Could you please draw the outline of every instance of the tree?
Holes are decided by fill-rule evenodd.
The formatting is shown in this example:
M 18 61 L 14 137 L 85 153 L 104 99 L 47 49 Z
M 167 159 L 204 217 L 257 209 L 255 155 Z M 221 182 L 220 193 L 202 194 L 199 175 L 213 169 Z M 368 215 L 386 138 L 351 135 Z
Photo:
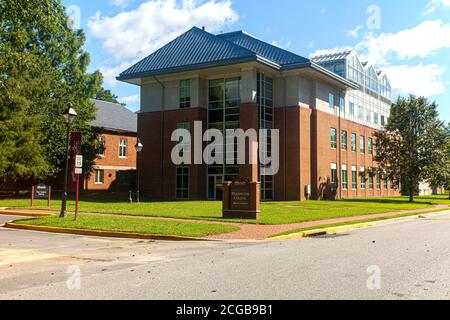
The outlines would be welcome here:
M 83 30 L 72 30 L 65 9 L 60 0 L 30 0 L 26 1 L 2 0 L 0 4 L 0 39 L 1 47 L 0 64 L 7 66 L 2 70 L 4 83 L 10 87 L 0 96 L 0 105 L 10 106 L 5 114 L 8 118 L 4 121 L 21 118 L 31 123 L 27 128 L 34 140 L 26 141 L 11 136 L 12 141 L 34 144 L 30 149 L 35 151 L 29 155 L 34 161 L 25 161 L 26 170 L 41 178 L 46 175 L 57 176 L 62 170 L 65 160 L 65 135 L 66 129 L 61 115 L 70 103 L 74 106 L 78 114 L 73 130 L 83 132 L 83 151 L 87 166 L 91 166 L 95 155 L 95 134 L 88 123 L 95 118 L 95 107 L 90 100 L 100 89 L 102 78 L 100 72 L 88 73 L 89 55 L 82 50 L 85 40 L 85 36 Z M 12 135 L 14 128 L 3 125 L 3 129 Z M 18 169 L 15 176 L 25 178 L 31 174 L 21 174 Z M 14 61 L 20 66 L 20 70 L 14 71 L 16 67 L 8 61 Z M 9 151 L 0 150 L 1 157 L 7 156 Z M 42 164 L 42 156 L 45 160 L 46 167 Z M 12 105 L 11 94 L 16 102 Z M 17 123 L 16 128 L 21 127 Z
M 114 94 L 109 90 L 105 89 L 102 87 L 100 87 L 99 91 L 95 94 L 94 98 L 98 100 L 100 100 L 115 103 L 120 103 L 118 100 L 118 96 Z
M 449 193 L 449 200 L 450 198 L 450 122 L 447 127 L 444 131 L 440 136 L 447 141 L 443 143 L 447 146 L 442 151 L 437 162 L 432 166 L 431 171 L 431 177 L 430 181 L 432 185 L 437 186 L 443 186 Z
M 407 98 L 399 97 L 396 103 L 392 106 L 390 118 L 384 130 L 376 133 L 377 141 L 377 153 L 375 159 L 379 164 L 380 173 L 386 178 L 391 179 L 397 184 L 401 184 L 408 189 L 411 203 L 414 199 L 414 191 L 421 181 L 431 181 L 433 167 L 440 161 L 446 147 L 446 141 L 444 128 L 444 124 L 438 118 L 437 106 L 435 102 L 431 103 L 424 97 L 418 97 L 411 95 Z

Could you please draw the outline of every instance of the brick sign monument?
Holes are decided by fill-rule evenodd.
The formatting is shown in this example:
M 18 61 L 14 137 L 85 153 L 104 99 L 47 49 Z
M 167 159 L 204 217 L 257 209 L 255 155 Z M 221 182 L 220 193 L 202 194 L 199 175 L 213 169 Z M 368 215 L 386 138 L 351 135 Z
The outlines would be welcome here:
M 260 213 L 260 182 L 251 182 L 245 178 L 234 182 L 223 182 L 223 218 L 228 219 L 245 219 L 258 220 Z

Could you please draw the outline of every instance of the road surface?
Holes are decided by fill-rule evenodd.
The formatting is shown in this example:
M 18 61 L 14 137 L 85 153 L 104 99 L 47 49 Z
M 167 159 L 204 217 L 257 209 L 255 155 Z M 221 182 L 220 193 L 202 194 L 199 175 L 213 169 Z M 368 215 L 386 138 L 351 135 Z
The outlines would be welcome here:
M 450 212 L 444 215 L 428 219 L 418 219 L 348 232 L 334 236 L 277 242 L 206 242 L 194 243 L 127 240 L 51 234 L 0 228 L 0 299 L 228 299 L 435 299 L 450 300 Z M 0 216 L 0 225 L 14 217 Z

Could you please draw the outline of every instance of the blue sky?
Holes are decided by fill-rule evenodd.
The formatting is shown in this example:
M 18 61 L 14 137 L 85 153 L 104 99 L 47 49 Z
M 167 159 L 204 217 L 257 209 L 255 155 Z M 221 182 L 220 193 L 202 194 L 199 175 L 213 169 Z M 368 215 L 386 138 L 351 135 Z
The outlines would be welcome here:
M 134 111 L 139 107 L 139 87 L 114 81 L 116 75 L 193 26 L 206 26 L 207 31 L 214 33 L 238 30 L 244 30 L 261 39 L 307 57 L 313 54 L 353 48 L 366 60 L 372 62 L 377 69 L 385 71 L 390 79 L 395 94 L 406 94 L 410 92 L 420 95 L 424 95 L 437 102 L 442 120 L 450 121 L 450 0 L 398 0 L 394 1 L 352 0 L 317 0 L 313 1 L 295 0 L 95 0 L 64 0 L 69 14 L 75 21 L 75 25 L 84 29 L 87 35 L 86 49 L 91 55 L 90 71 L 99 69 L 105 74 L 105 87 L 111 90 Z

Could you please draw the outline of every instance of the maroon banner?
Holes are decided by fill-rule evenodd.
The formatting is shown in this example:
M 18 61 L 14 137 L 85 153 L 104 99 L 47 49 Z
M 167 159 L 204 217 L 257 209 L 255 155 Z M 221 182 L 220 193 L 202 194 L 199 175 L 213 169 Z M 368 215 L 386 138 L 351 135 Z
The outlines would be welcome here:
M 70 136 L 70 150 L 69 171 L 68 188 L 69 192 L 75 192 L 76 190 L 76 184 L 75 163 L 75 159 L 77 155 L 81 155 L 82 139 L 82 134 L 79 132 L 72 132 Z

